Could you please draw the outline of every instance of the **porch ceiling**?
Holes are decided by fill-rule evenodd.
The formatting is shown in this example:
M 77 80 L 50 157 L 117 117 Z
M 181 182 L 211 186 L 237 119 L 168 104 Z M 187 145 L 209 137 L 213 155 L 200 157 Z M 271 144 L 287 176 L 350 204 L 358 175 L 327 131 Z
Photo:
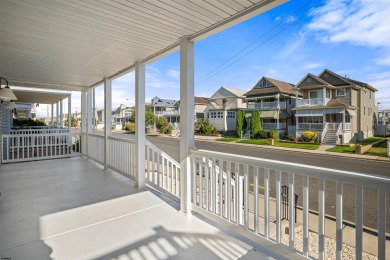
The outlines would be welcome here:
M 13 89 L 14 94 L 17 98 L 17 102 L 33 103 L 48 104 L 55 104 L 55 103 L 68 97 L 71 93 L 71 92 L 65 93 L 67 92 L 53 92 L 41 91 L 34 89 L 28 89 L 30 90 L 22 89 L 24 90 L 18 89 Z
M 268 10 L 288 0 L 192 1 L 135 1 L 118 0 L 114 1 L 64 1 L 2 0 L 0 4 L 0 75 L 8 79 L 11 85 L 69 90 L 79 90 L 100 83 L 104 77 L 113 78 L 132 70 L 134 61 L 149 62 L 159 57 L 177 51 L 180 37 L 189 36 L 193 41 L 197 41 Z

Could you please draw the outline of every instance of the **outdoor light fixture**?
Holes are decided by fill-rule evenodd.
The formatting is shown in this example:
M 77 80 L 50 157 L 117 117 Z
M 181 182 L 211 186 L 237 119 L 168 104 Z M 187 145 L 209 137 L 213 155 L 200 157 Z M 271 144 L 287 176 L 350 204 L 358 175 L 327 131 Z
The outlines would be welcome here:
M 11 100 L 17 100 L 17 98 L 14 94 L 12 90 L 10 88 L 8 82 L 5 78 L 0 77 L 0 99 Z M 3 88 L 1 88 L 1 80 L 4 80 L 6 82 L 6 86 Z

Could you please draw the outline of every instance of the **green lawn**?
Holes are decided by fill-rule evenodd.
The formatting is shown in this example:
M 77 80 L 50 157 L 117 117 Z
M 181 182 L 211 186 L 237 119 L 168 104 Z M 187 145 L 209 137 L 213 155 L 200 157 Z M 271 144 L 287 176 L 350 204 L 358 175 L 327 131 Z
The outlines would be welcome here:
M 236 142 L 239 143 L 254 144 L 259 145 L 268 145 L 268 139 L 244 139 Z
M 224 137 L 226 138 L 222 138 L 216 139 L 216 141 L 229 142 L 234 142 L 240 140 L 240 138 L 234 137 Z
M 347 147 L 349 146 L 338 146 L 325 150 L 331 152 L 348 153 L 355 153 L 355 148 L 356 150 L 355 146 Z
M 319 148 L 320 144 L 312 143 L 295 143 L 285 142 L 275 141 L 275 146 L 280 147 L 296 148 L 301 149 L 315 150 Z
M 371 144 L 381 140 L 386 139 L 383 137 L 372 137 L 368 138 L 362 141 L 358 141 L 354 143 L 356 144 L 359 144 L 363 146 Z
M 379 145 L 380 146 L 373 147 L 366 152 L 365 154 L 375 156 L 379 156 L 386 157 L 387 155 L 387 142 L 384 142 Z

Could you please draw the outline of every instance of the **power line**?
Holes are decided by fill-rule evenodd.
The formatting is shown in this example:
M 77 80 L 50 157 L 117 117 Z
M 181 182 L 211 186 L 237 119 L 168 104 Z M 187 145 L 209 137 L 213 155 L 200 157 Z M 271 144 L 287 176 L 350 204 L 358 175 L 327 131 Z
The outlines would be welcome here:
M 293 16 L 291 15 L 286 18 L 280 23 L 275 26 L 242 50 L 221 64 L 215 68 L 210 72 L 203 76 L 199 79 L 198 80 L 197 84 L 200 84 L 204 82 L 213 77 L 234 64 L 254 51 L 265 44 L 270 41 L 283 32 L 288 29 L 295 24 L 317 9 L 323 5 L 318 5 L 318 6 L 310 10 L 287 26 L 261 43 L 242 55 L 243 56 L 238 55 L 242 53 L 255 43 L 257 42 L 270 32 L 281 25 L 288 19 Z M 313 0 L 309 0 L 309 1 L 295 11 L 296 12 L 300 10 L 305 6 Z M 325 0 L 324 3 L 325 4 L 330 0 Z M 226 63 L 232 60 L 233 60 L 230 64 Z M 226 66 L 222 67 L 222 66 L 226 64 L 228 64 Z M 222 68 L 220 69 L 218 71 L 218 68 Z M 235 59 L 233 58 L 238 57 Z

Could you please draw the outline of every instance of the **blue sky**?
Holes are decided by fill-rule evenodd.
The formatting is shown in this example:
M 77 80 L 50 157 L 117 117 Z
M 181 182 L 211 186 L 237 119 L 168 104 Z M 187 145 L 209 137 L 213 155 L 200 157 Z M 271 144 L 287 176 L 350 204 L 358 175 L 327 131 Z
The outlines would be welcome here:
M 195 95 L 209 97 L 221 86 L 250 90 L 261 77 L 265 76 L 289 82 L 296 83 L 308 73 L 317 74 L 327 68 L 339 74 L 370 84 L 379 90 L 376 94 L 380 109 L 390 108 L 390 0 L 356 0 L 344 1 L 340 0 L 330 1 L 317 0 L 307 1 L 291 0 L 285 4 L 203 40 L 195 43 Z M 146 66 L 146 102 L 155 96 L 162 98 L 179 99 L 179 53 L 176 52 Z M 113 108 L 121 104 L 134 105 L 134 73 L 130 73 L 113 81 Z M 262 38 L 250 47 L 256 47 L 247 55 L 234 62 L 227 68 L 215 75 L 211 75 L 217 66 L 227 66 L 226 61 L 259 38 Z M 103 108 L 103 87 L 98 87 L 96 91 L 96 105 Z M 74 94 L 72 110 L 80 111 L 79 94 Z M 265 32 L 276 26 L 274 30 L 264 36 Z

